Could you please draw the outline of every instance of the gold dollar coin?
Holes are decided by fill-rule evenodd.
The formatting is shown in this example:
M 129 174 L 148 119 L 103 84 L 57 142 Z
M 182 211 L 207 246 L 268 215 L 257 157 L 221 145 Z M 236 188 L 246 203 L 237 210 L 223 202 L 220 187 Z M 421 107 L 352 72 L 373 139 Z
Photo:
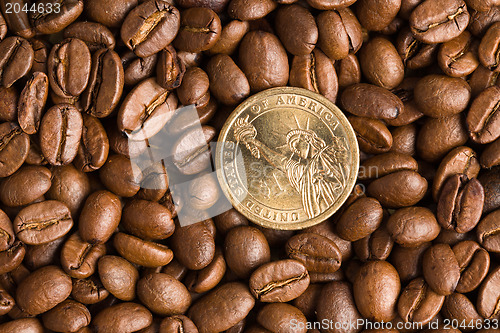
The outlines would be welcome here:
M 256 94 L 246 100 L 234 110 L 222 128 L 218 141 L 215 159 L 218 179 L 225 195 L 236 209 L 253 222 L 268 228 L 287 230 L 301 229 L 320 223 L 332 215 L 345 201 L 354 187 L 359 167 L 359 152 L 355 133 L 347 119 L 338 107 L 321 95 L 301 88 L 281 87 L 267 90 Z

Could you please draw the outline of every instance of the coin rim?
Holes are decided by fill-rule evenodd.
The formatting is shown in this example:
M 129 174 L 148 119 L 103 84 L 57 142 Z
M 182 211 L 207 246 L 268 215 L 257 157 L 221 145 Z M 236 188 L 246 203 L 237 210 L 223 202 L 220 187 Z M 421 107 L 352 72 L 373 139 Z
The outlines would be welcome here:
M 326 220 L 334 214 L 346 201 L 355 185 L 359 169 L 359 148 L 355 132 L 343 111 L 336 105 L 325 97 L 321 95 L 306 89 L 295 87 L 275 87 L 257 93 L 248 98 L 236 107 L 228 117 L 223 126 L 218 137 L 215 156 L 215 163 L 218 182 L 225 196 L 230 202 L 234 208 L 252 222 L 264 227 L 279 230 L 300 230 L 320 223 Z M 342 194 L 332 206 L 318 216 L 310 219 L 299 222 L 282 224 L 278 222 L 271 222 L 261 218 L 254 214 L 249 215 L 246 209 L 242 209 L 243 205 L 233 197 L 228 185 L 224 180 L 222 165 L 223 140 L 227 135 L 229 130 L 232 126 L 235 119 L 246 109 L 257 101 L 276 94 L 295 94 L 304 96 L 318 101 L 326 106 L 333 112 L 345 129 L 348 141 L 348 146 L 353 153 L 353 158 L 352 165 L 346 187 Z

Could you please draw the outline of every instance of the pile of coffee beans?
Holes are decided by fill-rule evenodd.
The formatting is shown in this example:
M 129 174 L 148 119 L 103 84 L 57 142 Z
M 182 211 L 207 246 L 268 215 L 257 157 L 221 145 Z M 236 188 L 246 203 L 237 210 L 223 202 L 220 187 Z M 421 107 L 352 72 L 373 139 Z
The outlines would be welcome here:
M 500 299 L 500 80 L 500 0 L 0 0 L 0 333 L 73 332 L 125 333 L 130 332 L 250 332 L 410 333 L 417 332 L 499 332 Z M 211 157 L 209 145 L 234 107 L 257 91 L 287 85 L 306 88 L 326 96 L 345 112 L 357 135 L 361 152 L 360 181 L 343 207 L 331 219 L 302 231 L 280 231 L 257 227 L 233 209 L 199 223 L 181 227 L 177 216 L 192 209 L 207 210 L 223 196 L 212 173 L 207 173 Z M 140 165 L 135 158 L 151 151 L 155 135 L 175 135 L 179 138 L 168 147 L 178 174 L 196 176 L 185 197 L 173 201 L 164 164 Z M 196 120 L 180 111 L 185 105 L 196 109 Z M 201 145 L 192 127 L 201 124 L 203 140 Z M 392 326 L 373 325 L 382 321 Z

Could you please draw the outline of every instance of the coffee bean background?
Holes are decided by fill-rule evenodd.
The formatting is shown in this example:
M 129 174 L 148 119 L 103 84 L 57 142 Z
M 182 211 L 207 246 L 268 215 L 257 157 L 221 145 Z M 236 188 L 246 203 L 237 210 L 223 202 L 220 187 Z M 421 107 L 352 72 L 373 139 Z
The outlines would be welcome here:
M 498 332 L 500 309 L 500 80 L 500 0 L 129 0 L 0 0 L 0 332 L 210 333 L 320 332 L 339 333 L 375 332 L 412 333 L 420 329 L 396 328 L 397 323 L 435 323 L 426 333 L 443 333 L 447 319 L 463 324 L 452 332 Z M 333 217 L 318 225 L 296 232 L 265 229 L 253 224 L 234 209 L 182 228 L 176 215 L 195 209 L 207 210 L 223 196 L 209 171 L 211 143 L 234 107 L 259 90 L 287 85 L 305 88 L 322 94 L 343 109 L 356 132 L 362 156 L 358 183 L 349 199 Z M 167 145 L 177 174 L 195 176 L 186 196 L 172 201 L 167 172 L 161 163 L 145 165 L 135 161 L 153 148 L 149 142 L 159 135 L 178 137 Z M 392 322 L 393 329 L 380 330 L 350 324 L 360 320 Z M 196 107 L 197 120 L 175 110 L 189 105 Z M 307 330 L 306 324 L 325 320 L 333 326 Z

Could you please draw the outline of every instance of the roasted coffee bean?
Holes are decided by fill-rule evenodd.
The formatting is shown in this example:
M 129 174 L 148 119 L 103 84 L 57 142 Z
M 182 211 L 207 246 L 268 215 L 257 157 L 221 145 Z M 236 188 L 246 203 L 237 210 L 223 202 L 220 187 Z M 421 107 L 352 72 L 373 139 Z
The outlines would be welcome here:
M 394 245 L 394 241 L 388 231 L 385 225 L 381 225 L 380 227 L 371 234 L 362 239 L 358 240 L 353 245 L 354 250 L 359 259 L 363 261 L 374 260 L 386 260 L 389 256 L 391 252 Z
M 376 155 L 362 162 L 358 176 L 358 179 L 362 180 L 366 180 L 380 178 L 389 174 L 405 170 L 418 171 L 418 163 L 414 158 L 406 154 L 389 152 L 384 154 Z
M 410 69 L 421 69 L 430 66 L 434 61 L 435 55 L 438 50 L 438 44 L 426 44 L 416 39 L 410 28 L 411 27 L 404 27 L 399 33 L 395 43 L 396 48 L 405 66 Z
M 27 5 L 27 2 L 23 0 L 18 0 L 10 1 L 2 0 L 0 3 L 0 7 L 1 9 L 8 27 L 16 34 L 24 38 L 29 38 L 34 37 L 35 33 L 33 28 L 27 11 L 19 11 L 11 10 L 17 5 L 20 9 Z M 8 5 L 11 4 L 11 6 Z
M 82 22 L 77 22 L 72 24 L 64 29 L 64 38 L 76 38 L 81 40 L 86 43 L 89 49 L 92 53 L 102 48 L 110 49 L 110 50 L 114 49 L 116 42 L 113 33 L 105 26 L 99 23 L 86 21 Z
M 497 267 L 489 274 L 483 282 L 480 288 L 477 301 L 477 311 L 483 318 L 490 319 L 494 318 L 498 314 L 500 310 L 499 306 L 500 290 L 499 286 L 500 284 L 500 268 Z
M 4 122 L 5 121 L 16 121 L 18 116 L 17 115 L 17 109 L 19 94 L 15 86 L 10 86 L 12 87 L 7 88 L 0 86 L 0 121 Z
M 460 267 L 461 276 L 458 284 L 455 290 L 460 293 L 467 293 L 472 291 L 477 288 L 486 276 L 490 266 L 490 257 L 487 251 L 479 246 L 475 241 L 463 241 L 453 246 L 453 251 Z
M 26 40 L 20 37 L 9 37 L 0 42 L 0 82 L 3 87 L 8 88 L 14 84 L 18 80 L 27 74 L 30 70 L 32 66 L 34 57 L 34 52 L 30 43 Z
M 174 47 L 170 45 L 160 52 L 160 53 L 157 65 L 157 83 L 161 86 L 167 89 L 171 89 L 178 88 L 180 85 L 186 69 L 184 63 L 180 60 Z
M 28 82 L 26 84 L 20 95 L 17 109 L 18 115 L 18 122 L 23 131 L 28 134 L 33 134 L 37 132 L 39 127 L 42 114 L 48 95 L 48 79 L 45 73 L 39 72 L 35 72 Z
M 384 153 L 390 150 L 392 146 L 393 140 L 391 133 L 384 123 L 380 120 L 354 116 L 349 116 L 348 119 L 352 126 L 356 134 L 360 148 L 364 152 L 370 154 L 377 154 Z
M 484 144 L 489 143 L 500 137 L 500 118 L 498 110 L 500 106 L 500 87 L 496 86 L 493 86 L 486 89 L 477 96 L 472 103 L 468 113 L 466 121 L 469 132 L 469 135 L 473 141 Z
M 101 243 L 105 243 L 111 236 L 119 224 L 121 216 L 121 206 L 120 199 L 115 195 L 108 191 L 96 191 L 89 196 L 86 200 L 79 218 L 79 233 L 82 239 L 83 240 L 92 244 Z
M 161 321 L 160 328 L 159 327 L 160 333 L 178 332 L 191 333 L 197 333 L 198 331 L 192 320 L 187 317 L 183 315 L 175 315 L 173 316 L 167 317 Z
M 461 35 L 441 45 L 438 55 L 438 62 L 440 67 L 443 71 L 446 74 L 453 77 L 462 77 L 470 74 L 479 66 L 479 62 L 477 54 L 478 44 L 473 38 L 469 31 L 464 31 Z
M 208 143 L 215 137 L 216 133 L 215 129 L 213 127 L 205 125 L 200 128 L 194 128 L 188 131 L 175 142 L 172 148 L 172 154 L 174 163 L 181 173 L 189 175 L 198 173 L 210 166 L 210 157 L 211 155 Z
M 408 124 L 392 129 L 391 134 L 393 138 L 393 144 L 391 148 L 390 152 L 398 153 L 412 156 L 416 154 L 417 128 L 414 124 Z
M 1 287 L 0 288 L 0 315 L 4 315 L 10 312 L 14 306 L 15 305 L 15 301 L 13 297 L 5 290 Z
M 470 147 L 461 146 L 454 149 L 443 158 L 436 172 L 434 179 L 432 191 L 433 196 L 436 202 L 446 179 L 455 174 L 463 174 L 470 179 L 474 178 L 478 175 L 480 168 L 475 152 Z
M 381 205 L 376 199 L 370 198 L 361 198 L 357 200 L 344 211 L 336 225 L 336 229 L 339 236 L 344 239 L 350 241 L 356 241 L 365 237 L 372 233 L 379 227 L 383 217 L 383 211 Z
M 414 98 L 421 112 L 428 116 L 436 118 L 449 116 L 462 112 L 468 105 L 471 95 L 471 89 L 467 82 L 459 78 L 453 78 L 443 75 L 432 74 L 425 77 L 418 81 L 414 91 Z M 439 91 L 438 95 L 435 91 Z
M 9 249 L 13 244 L 15 240 L 15 236 L 12 224 L 10 220 L 6 214 L 2 211 L 0 211 L 0 236 L 1 234 L 0 243 L 0 251 L 5 251 Z
M 363 0 L 359 0 L 357 6 L 357 15 L 361 23 L 366 29 L 375 31 L 379 31 L 387 27 L 393 20 L 396 16 L 401 6 L 401 0 L 393 0 L 387 1 L 379 0 L 373 1 Z
M 86 278 L 93 274 L 96 270 L 97 262 L 100 258 L 106 254 L 106 247 L 102 244 L 91 244 L 82 240 L 78 233 L 73 233 L 64 244 L 61 251 L 61 265 L 67 274 L 73 278 L 81 279 Z
M 61 97 L 66 98 L 74 97 L 79 95 L 83 92 L 87 85 L 90 73 L 91 65 L 91 54 L 86 44 L 82 41 L 75 38 L 64 40 L 60 43 L 53 46 L 48 59 L 48 76 L 51 87 L 55 94 Z
M 387 228 L 389 232 L 394 239 L 394 241 L 402 246 L 410 247 L 414 247 L 433 240 L 438 236 L 440 229 L 435 217 L 433 213 L 429 209 L 422 207 L 408 207 L 397 210 L 389 219 L 387 223 Z
M 481 40 L 478 51 L 480 61 L 482 65 L 491 70 L 495 71 L 499 71 L 498 66 L 499 66 L 498 55 L 499 51 L 498 49 L 500 41 L 500 24 L 497 22 L 490 26 Z
M 428 0 L 424 1 L 413 10 L 409 18 L 409 22 L 412 32 L 418 40 L 429 44 L 446 42 L 460 35 L 466 28 L 469 22 L 470 15 L 467 10 L 467 6 L 463 0 Z
M 79 146 L 82 133 L 83 121 L 81 114 L 75 107 L 69 104 L 60 104 L 54 106 L 47 111 L 43 117 L 40 126 L 40 147 L 45 158 L 51 165 L 65 165 L 71 163 L 76 156 Z
M 36 32 L 43 34 L 51 34 L 59 32 L 62 30 L 78 18 L 83 11 L 84 3 L 82 0 L 71 0 L 60 3 L 57 11 L 45 13 L 30 13 L 33 26 Z M 56 3 L 55 2 L 48 0 L 41 3 L 48 6 Z
M 173 234 L 175 227 L 170 211 L 166 208 L 158 203 L 144 200 L 133 200 L 124 207 L 122 215 L 122 224 L 125 229 L 137 236 L 144 239 L 164 239 L 169 237 Z
M 367 189 L 369 195 L 375 198 L 384 206 L 393 208 L 411 206 L 419 202 L 425 194 L 427 190 L 427 181 L 421 175 L 414 171 L 404 170 L 389 174 L 370 183 Z
M 493 142 L 486 146 L 486 147 L 480 157 L 480 162 L 482 167 L 487 168 L 489 168 L 500 165 L 500 139 L 498 139 Z
M 127 95 L 120 108 L 117 119 L 119 131 L 124 132 L 131 141 L 138 141 L 150 138 L 159 132 L 163 127 L 172 117 L 177 106 L 177 98 L 173 93 L 157 84 L 153 77 L 142 82 L 138 85 Z
M 124 72 L 121 60 L 117 53 L 108 49 L 100 49 L 93 54 L 92 63 L 88 84 L 86 89 L 82 94 L 80 103 L 83 111 L 95 117 L 102 118 L 109 116 L 117 106 L 121 96 L 124 84 Z
M 224 284 L 204 296 L 191 307 L 188 315 L 196 325 L 201 333 L 215 332 L 227 330 L 245 318 L 254 306 L 255 300 L 245 284 L 237 282 L 233 282 Z
M 353 284 L 354 297 L 357 308 L 363 317 L 376 321 L 391 321 L 396 315 L 396 305 L 401 286 L 399 276 L 395 268 L 390 264 L 384 261 L 373 261 L 364 264 L 358 273 Z
M 210 91 L 219 101 L 227 105 L 236 105 L 245 99 L 250 93 L 250 86 L 245 75 L 241 70 L 228 55 L 220 54 L 212 57 L 207 65 L 207 72 L 210 82 Z
M 291 259 L 285 259 L 268 263 L 261 266 L 251 274 L 249 285 L 252 293 L 258 300 L 265 302 L 287 302 L 297 297 L 305 291 L 309 284 L 310 280 L 306 267 L 299 261 Z
M 363 73 L 369 81 L 378 86 L 388 89 L 396 88 L 403 80 L 404 74 L 404 68 L 403 63 L 395 47 L 391 42 L 384 38 L 378 37 L 372 39 L 363 46 L 359 54 L 360 65 Z
M 403 247 L 397 244 L 395 244 L 391 254 L 390 262 L 394 265 L 398 272 L 402 282 L 405 283 L 417 277 L 422 275 L 422 264 L 423 254 L 431 244 L 429 243 L 424 243 L 416 247 Z
M 344 8 L 337 11 L 327 11 L 323 12 L 317 17 L 316 21 L 319 33 L 318 41 L 318 45 L 327 56 L 334 60 L 340 60 L 346 58 L 350 52 L 355 53 L 358 51 L 362 43 L 362 32 L 361 27 L 357 19 L 351 10 L 347 8 Z
M 446 296 L 453 293 L 457 285 L 460 278 L 460 268 L 454 253 L 448 244 L 436 244 L 429 248 L 424 255 L 423 260 L 423 275 L 427 283 L 437 294 Z
M 77 154 L 74 161 L 75 166 L 83 172 L 89 172 L 97 170 L 104 165 L 107 159 L 109 151 L 109 141 L 105 129 L 97 118 L 84 114 L 83 119 L 82 135 Z
M 124 197 L 132 197 L 139 191 L 142 178 L 142 173 L 140 169 L 133 161 L 122 155 L 117 154 L 109 156 L 105 164 L 99 170 L 99 175 L 102 182 L 105 186 L 115 194 Z
M 92 326 L 96 333 L 130 333 L 138 331 L 151 325 L 153 320 L 151 312 L 144 306 L 133 302 L 125 302 L 105 308 L 94 317 L 92 321 Z
M 418 278 L 411 281 L 402 291 L 398 301 L 398 314 L 400 315 L 404 322 L 418 322 L 424 325 L 428 324 L 440 310 L 445 300 L 445 296 L 440 295 L 431 290 L 423 278 Z
M 180 50 L 191 52 L 198 52 L 207 50 L 214 46 L 220 36 L 222 28 L 221 22 L 219 16 L 212 10 L 208 8 L 190 8 L 182 12 L 179 31 L 175 40 L 174 41 L 174 46 Z
M 105 289 L 95 275 L 94 275 L 87 279 L 73 279 L 73 285 L 71 295 L 75 300 L 84 304 L 94 304 L 99 302 L 103 300 L 109 296 L 109 292 Z
M 198 271 L 190 271 L 187 275 L 184 281 L 186 286 L 189 291 L 197 293 L 203 293 L 212 289 L 221 281 L 224 276 L 226 272 L 226 262 L 220 248 L 216 248 L 213 260 L 209 265 L 202 269 Z
M 296 323 L 296 327 L 295 332 L 300 333 L 306 333 L 307 331 L 306 326 L 307 320 L 302 312 L 293 306 L 285 303 L 273 303 L 264 306 L 259 312 L 257 316 L 257 322 L 263 326 L 266 329 L 272 332 L 280 330 L 291 323 Z
M 336 271 L 340 268 L 342 258 L 340 251 L 335 243 L 326 237 L 317 234 L 309 233 L 301 233 L 291 238 L 287 241 L 286 248 L 287 253 L 290 258 L 302 262 L 309 272 L 328 273 L 332 273 Z
M 335 67 L 338 78 L 339 89 L 343 89 L 353 84 L 360 83 L 361 79 L 361 69 L 358 60 L 356 56 L 352 54 L 348 54 L 348 56 L 339 61 L 334 62 Z
M 210 54 L 216 54 L 220 53 L 229 55 L 233 54 L 237 47 L 240 42 L 244 36 L 249 30 L 249 22 L 247 21 L 234 20 L 223 26 L 220 37 L 213 47 L 206 51 Z
M 47 328 L 57 332 L 75 332 L 89 325 L 91 320 L 91 316 L 89 311 L 86 306 L 78 302 L 71 300 L 66 300 L 47 312 L 43 314 L 42 318 L 44 326 Z
M 498 219 L 500 216 L 500 209 L 497 209 L 484 217 L 479 223 L 476 230 L 478 240 L 481 244 L 487 251 L 496 252 L 500 252 L 500 230 L 498 226 Z
M 483 319 L 477 312 L 475 307 L 469 299 L 465 295 L 457 293 L 453 293 L 452 295 L 446 297 L 445 302 L 443 306 L 442 312 L 445 317 L 451 320 L 467 322 L 479 322 Z
M 127 47 L 140 57 L 148 57 L 160 51 L 173 41 L 180 27 L 180 14 L 177 8 L 164 1 L 158 0 L 149 0 L 136 7 L 130 11 L 125 19 L 121 28 L 121 38 Z
M 35 271 L 25 278 L 19 285 L 16 292 L 16 297 L 17 305 L 24 311 L 31 315 L 37 315 L 46 312 L 65 300 L 70 295 L 72 288 L 71 278 L 64 273 L 61 269 L 55 266 L 45 266 Z
M 51 188 L 51 172 L 47 168 L 40 166 L 24 166 L 14 173 L 14 174 L 3 180 L 0 186 L 0 200 L 7 206 L 23 206 L 31 203 L 46 193 Z
M 284 48 L 278 38 L 274 35 L 270 33 L 262 31 L 251 31 L 245 35 L 240 45 L 239 52 L 239 64 L 242 70 L 245 74 L 249 82 L 252 91 L 257 92 L 268 88 L 286 85 L 289 77 L 289 70 L 288 59 Z
M 403 108 L 403 102 L 395 95 L 390 92 L 386 89 L 377 86 L 364 83 L 358 83 L 346 88 L 341 95 L 341 103 L 346 110 L 351 113 L 358 116 L 379 119 L 396 119 Z
M 48 200 L 30 205 L 20 211 L 13 222 L 14 230 L 18 238 L 26 244 L 37 245 L 50 242 L 65 235 L 73 227 L 73 220 L 68 207 L 63 203 L 53 200 Z
M 158 267 L 166 265 L 173 259 L 173 252 L 166 246 L 162 244 L 143 240 L 139 238 L 119 232 L 115 235 L 113 243 L 118 253 L 132 263 L 146 267 Z
M 418 154 L 421 158 L 429 162 L 436 162 L 452 149 L 465 144 L 468 138 L 467 131 L 464 123 L 462 114 L 456 114 L 447 117 L 435 118 L 427 118 L 418 133 L 416 146 Z
M 117 256 L 107 255 L 100 258 L 98 262 L 98 271 L 100 280 L 105 288 L 114 296 L 120 300 L 129 301 L 135 298 L 136 294 L 135 286 L 139 278 L 139 274 L 136 268 L 126 260 Z
M 444 184 L 439 198 L 437 210 L 437 216 L 439 224 L 444 228 L 448 229 L 452 229 L 458 232 L 463 233 L 471 231 L 477 224 L 482 214 L 484 199 L 484 191 L 480 182 L 476 179 L 468 180 L 466 176 L 457 174 L 449 178 Z
M 26 247 L 21 241 L 17 240 L 6 250 L 0 252 L 0 273 L 3 274 L 10 272 L 14 270 L 21 265 L 26 253 Z
M 208 220 L 187 226 L 176 226 L 175 231 L 171 238 L 170 244 L 175 256 L 179 262 L 188 268 L 194 270 L 198 270 L 208 266 L 213 259 L 215 252 L 215 241 L 211 230 L 214 226 L 212 220 Z
M 157 64 L 158 52 L 152 55 L 144 58 L 137 57 L 132 51 L 128 51 L 121 56 L 122 64 L 124 68 L 124 84 L 128 86 L 133 86 L 139 83 L 155 73 L 155 69 Z
M 238 0 L 230 0 L 228 6 L 227 11 L 231 18 L 237 19 L 243 21 L 250 21 L 260 19 L 264 17 L 272 11 L 277 7 L 276 1 L 262 0 L 252 0 L 248 1 Z
M 59 264 L 59 255 L 61 251 L 65 241 L 65 237 L 61 237 L 53 241 L 45 244 L 30 246 L 27 247 L 27 251 L 25 257 L 25 263 L 28 268 L 32 270 L 35 270 L 43 266 Z
M 316 48 L 309 54 L 294 57 L 290 71 L 290 76 L 289 81 L 290 85 L 307 89 L 321 94 L 333 102 L 335 102 L 337 98 L 338 88 L 338 78 L 332 61 L 321 50 Z
M 93 21 L 98 22 L 110 28 L 118 28 L 123 21 L 129 11 L 138 4 L 138 0 L 116 0 L 118 1 L 110 0 L 101 1 L 97 0 L 89 0 L 85 2 L 85 11 L 89 18 Z
M 276 29 L 278 37 L 282 40 L 284 47 L 292 54 L 297 56 L 310 54 L 314 48 L 318 39 L 318 28 L 311 13 L 308 10 L 301 6 L 296 4 L 281 7 L 277 12 L 276 19 Z M 294 20 L 290 20 L 290 17 L 294 17 Z

